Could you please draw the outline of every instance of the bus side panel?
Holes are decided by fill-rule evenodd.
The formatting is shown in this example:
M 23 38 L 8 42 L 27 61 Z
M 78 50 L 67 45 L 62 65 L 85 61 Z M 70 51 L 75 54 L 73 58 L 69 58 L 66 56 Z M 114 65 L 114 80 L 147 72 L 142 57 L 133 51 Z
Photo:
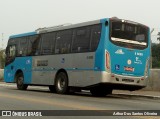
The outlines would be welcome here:
M 6 66 L 4 70 L 4 81 L 7 83 L 13 83 L 14 81 L 14 75 L 12 70 L 11 69 L 12 64 L 10 64 Z
M 93 82 L 87 79 L 89 78 L 86 78 L 86 71 L 94 71 L 94 65 L 95 53 L 93 52 L 89 52 L 91 53 L 83 53 L 65 54 L 57 55 L 41 56 L 37 56 L 33 57 L 33 65 L 32 84 L 47 85 L 54 85 L 54 82 L 55 76 L 58 70 L 63 69 L 67 72 L 68 77 L 69 81 L 69 86 L 82 86 L 86 84 L 86 82 L 91 82 L 89 83 Z
M 12 83 L 16 82 L 15 80 L 15 76 L 18 70 L 19 71 L 21 70 L 23 72 L 24 78 L 24 84 L 31 84 L 31 79 L 32 75 L 31 77 L 32 73 L 31 75 L 32 58 L 30 57 L 18 57 L 13 61 L 15 62 L 13 62 L 7 66 L 6 65 L 5 72 L 5 82 L 9 82 Z
M 95 76 L 93 75 L 89 72 L 93 72 L 94 70 L 94 69 L 95 53 L 93 52 L 89 52 L 91 53 L 78 53 L 73 55 L 72 58 L 72 70 L 68 70 L 70 75 L 69 74 L 70 78 L 70 82 L 69 85 L 72 86 L 84 87 L 84 86 L 92 84 L 95 81 L 91 78 Z
M 55 57 L 54 59 L 55 56 L 47 55 L 49 56 L 35 56 L 33 57 L 32 66 L 32 84 L 41 85 L 53 85 L 54 80 L 53 80 L 56 73 L 56 71 L 55 67 L 57 63 L 57 62 L 54 61 Z

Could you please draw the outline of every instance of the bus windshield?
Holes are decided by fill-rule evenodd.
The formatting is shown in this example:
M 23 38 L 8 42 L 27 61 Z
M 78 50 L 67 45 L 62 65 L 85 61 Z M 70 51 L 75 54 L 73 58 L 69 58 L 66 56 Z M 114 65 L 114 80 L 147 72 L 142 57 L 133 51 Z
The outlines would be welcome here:
M 145 26 L 139 24 L 123 21 L 124 20 L 120 21 L 119 20 L 117 21 L 111 21 L 111 41 L 115 44 L 119 46 L 122 46 L 132 48 L 143 49 L 147 47 L 148 46 L 148 42 L 147 38 L 148 38 L 147 34 L 148 32 L 148 28 Z

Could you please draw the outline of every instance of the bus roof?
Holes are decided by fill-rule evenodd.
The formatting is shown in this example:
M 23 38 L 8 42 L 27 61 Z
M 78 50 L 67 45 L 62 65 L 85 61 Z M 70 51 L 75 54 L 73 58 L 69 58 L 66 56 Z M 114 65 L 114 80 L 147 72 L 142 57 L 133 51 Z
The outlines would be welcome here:
M 38 34 L 40 33 L 44 33 L 49 32 L 62 30 L 74 28 L 80 27 L 84 26 L 97 24 L 101 22 L 101 20 L 93 20 L 95 21 L 90 21 L 76 24 L 66 24 L 62 25 L 64 24 L 60 25 L 51 27 L 44 28 L 40 28 L 36 30 Z
M 43 33 L 55 31 L 63 30 L 67 29 L 80 27 L 84 26 L 97 24 L 103 22 L 101 21 L 105 21 L 108 19 L 107 18 L 96 20 L 85 22 L 74 24 L 66 24 L 50 27 L 40 28 L 32 32 L 31 32 L 20 34 L 10 36 L 9 39 L 22 37 L 27 36 L 29 36 Z
M 10 36 L 9 39 L 22 37 L 27 36 L 36 35 L 38 33 L 34 31 L 35 32 L 31 32 L 20 34 Z

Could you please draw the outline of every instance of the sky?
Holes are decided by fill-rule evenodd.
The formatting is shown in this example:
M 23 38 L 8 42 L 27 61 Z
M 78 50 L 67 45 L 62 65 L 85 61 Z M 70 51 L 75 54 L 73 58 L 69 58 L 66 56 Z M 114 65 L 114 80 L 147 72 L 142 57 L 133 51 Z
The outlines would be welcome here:
M 117 17 L 121 19 L 131 20 L 137 22 L 144 24 L 148 26 L 152 29 L 152 28 L 156 28 L 152 35 L 153 39 L 159 30 L 160 32 L 160 0 L 0 0 L 0 48 L 5 48 L 9 37 L 11 35 L 17 34 L 34 31 L 39 28 L 45 27 L 49 27 L 67 23 L 71 23 L 73 24 L 83 22 L 100 19 L 103 18 Z M 3 33 L 3 37 L 2 36 Z M 2 41 L 3 38 L 3 42 Z

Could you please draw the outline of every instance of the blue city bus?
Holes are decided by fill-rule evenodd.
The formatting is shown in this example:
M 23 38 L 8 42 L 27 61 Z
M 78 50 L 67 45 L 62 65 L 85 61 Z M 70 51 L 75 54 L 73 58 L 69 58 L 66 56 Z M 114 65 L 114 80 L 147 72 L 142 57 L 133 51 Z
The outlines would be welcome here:
M 48 86 L 51 92 L 55 92 L 59 94 L 65 94 L 71 91 L 90 90 L 91 94 L 95 96 L 104 96 L 108 94 L 111 94 L 113 89 L 129 90 L 132 91 L 141 89 L 146 86 L 149 75 L 150 47 L 150 31 L 149 27 L 139 23 L 127 20 L 120 19 L 116 18 L 105 18 L 98 20 L 92 21 L 76 24 L 64 25 L 60 25 L 52 27 L 38 29 L 33 32 L 15 35 L 10 36 L 6 50 L 6 60 L 5 65 L 4 76 L 5 82 L 10 83 L 16 83 L 19 90 L 26 90 L 29 85 Z

